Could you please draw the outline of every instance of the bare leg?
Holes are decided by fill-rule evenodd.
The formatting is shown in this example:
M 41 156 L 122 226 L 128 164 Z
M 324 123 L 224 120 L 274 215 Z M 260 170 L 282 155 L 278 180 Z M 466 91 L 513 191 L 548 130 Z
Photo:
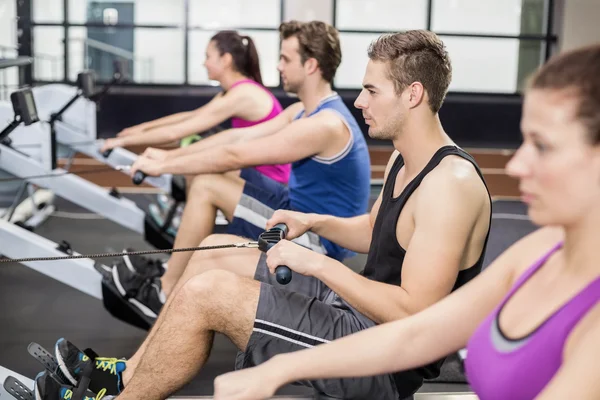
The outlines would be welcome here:
M 218 175 L 201 175 L 194 177 L 190 186 L 188 197 L 174 245 L 175 248 L 192 247 L 196 246 L 205 238 L 213 232 L 217 209 L 221 209 L 227 219 L 232 220 L 234 211 L 241 197 L 245 181 L 231 174 L 227 175 L 216 174 Z M 190 252 L 173 253 L 169 260 L 167 270 L 161 281 L 165 291 L 170 292 L 181 276 L 191 256 Z
M 189 280 L 195 276 L 201 274 L 206 271 L 218 269 L 229 271 L 244 277 L 252 279 L 253 278 L 260 255 L 260 250 L 250 248 L 248 249 L 226 249 L 195 252 L 183 275 L 176 285 L 173 291 L 174 295 Z M 170 306 L 173 300 L 174 296 L 169 296 L 166 303 L 163 308 L 148 335 L 137 351 L 127 362 L 127 368 L 123 373 L 123 381 L 126 386 L 129 382 L 149 343 L 153 340 L 153 336 L 158 332 L 167 315 L 171 313 Z M 245 240 L 240 237 L 232 235 L 211 235 L 204 240 L 200 245 L 207 246 L 230 243 L 237 243 Z
M 173 301 L 155 335 L 150 341 L 138 367 L 119 399 L 164 399 L 182 387 L 194 377 L 205 363 L 210 353 L 215 332 L 221 332 L 230 338 L 239 349 L 245 349 L 252 331 L 260 292 L 260 283 L 255 281 L 240 277 L 228 271 L 213 270 L 192 278 L 185 283 L 174 296 Z

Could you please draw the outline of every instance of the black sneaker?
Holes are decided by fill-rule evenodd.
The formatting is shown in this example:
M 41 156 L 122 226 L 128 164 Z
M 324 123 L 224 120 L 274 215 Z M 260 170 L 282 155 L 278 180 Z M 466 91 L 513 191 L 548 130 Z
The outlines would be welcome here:
M 72 399 L 75 388 L 72 386 L 62 384 L 53 379 L 50 375 L 45 372 L 41 372 L 35 379 L 34 386 L 34 394 L 36 400 L 68 400 Z M 100 400 L 106 395 L 105 391 L 95 394 L 89 390 L 87 390 L 83 400 Z
M 161 281 L 159 277 L 145 277 L 141 275 L 133 273 L 125 266 L 119 264 L 114 266 L 112 275 L 114 284 L 119 294 L 141 313 L 147 317 L 152 319 L 156 319 L 166 300 L 166 296 L 162 289 Z
M 140 255 L 124 255 L 120 263 L 123 263 L 127 269 L 133 273 L 137 273 L 146 277 L 160 277 L 165 273 L 165 268 L 162 261 L 158 259 L 153 259 Z M 122 251 L 125 253 L 135 252 L 135 249 L 127 248 Z
M 121 377 L 122 373 L 126 368 L 126 361 L 114 358 L 90 357 L 71 343 L 62 338 L 57 341 L 55 348 L 55 355 L 61 371 L 73 386 L 77 386 L 83 374 L 85 367 L 90 363 L 94 362 L 95 366 L 90 377 L 90 382 L 89 389 L 95 393 L 101 393 L 109 395 L 118 395 L 123 387 Z

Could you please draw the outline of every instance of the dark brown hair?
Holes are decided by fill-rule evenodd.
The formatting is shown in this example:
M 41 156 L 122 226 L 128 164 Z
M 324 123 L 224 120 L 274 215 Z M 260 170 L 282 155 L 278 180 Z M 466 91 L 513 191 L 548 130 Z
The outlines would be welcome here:
M 323 79 L 331 83 L 341 62 L 341 50 L 338 31 L 332 26 L 321 21 L 301 22 L 295 20 L 282 23 L 279 28 L 281 39 L 287 39 L 291 37 L 297 37 L 299 44 L 299 51 L 302 63 L 304 63 L 310 58 L 315 58 L 318 63 Z
M 600 144 L 600 45 L 593 45 L 584 47 L 563 53 L 553 57 L 533 74 L 528 83 L 528 89 L 543 89 L 571 91 L 579 98 L 575 116 L 588 128 L 588 136 L 591 144 Z
M 221 56 L 227 53 L 231 54 L 234 66 L 236 70 L 245 76 L 252 79 L 262 85 L 262 78 L 260 68 L 258 53 L 253 40 L 248 36 L 243 36 L 235 31 L 221 31 L 214 35 L 211 39 L 215 44 Z
M 396 91 L 399 95 L 410 84 L 417 81 L 422 84 L 429 96 L 429 106 L 434 113 L 438 112 L 442 105 L 452 78 L 452 68 L 450 58 L 444 44 L 436 34 L 423 30 L 413 30 L 402 33 L 388 34 L 382 35 L 371 44 L 368 50 L 368 57 L 374 61 L 382 61 L 388 64 L 389 77 L 394 83 Z

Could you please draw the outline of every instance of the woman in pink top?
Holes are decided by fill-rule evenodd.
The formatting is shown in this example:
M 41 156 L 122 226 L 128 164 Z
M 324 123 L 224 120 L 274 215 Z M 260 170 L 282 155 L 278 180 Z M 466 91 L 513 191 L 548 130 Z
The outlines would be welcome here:
M 280 355 L 257 367 L 216 377 L 215 400 L 270 398 L 281 385 L 297 381 L 377 375 L 424 366 L 466 347 L 466 375 L 479 400 L 509 400 L 600 399 L 600 261 L 600 44 L 555 56 L 531 78 L 525 95 L 521 125 L 523 143 L 507 166 L 508 174 L 519 180 L 523 203 L 527 204 L 530 220 L 541 228 L 514 244 L 477 277 L 447 297 L 419 313 L 311 349 Z M 430 250 L 437 251 L 433 242 Z
M 234 31 L 221 31 L 213 36 L 207 45 L 205 65 L 209 80 L 218 81 L 223 90 L 205 105 L 195 110 L 175 114 L 124 129 L 114 138 L 109 139 L 104 142 L 101 152 L 117 147 L 137 145 L 154 146 L 180 140 L 184 145 L 194 141 L 189 138 L 209 130 L 230 119 L 234 128 L 254 125 L 272 119 L 281 113 L 282 107 L 270 91 L 263 86 L 258 55 L 254 42 L 249 36 L 242 36 Z M 261 173 L 281 183 L 287 183 L 290 171 L 290 164 L 283 165 L 271 165 L 254 167 Z M 178 156 L 176 152 L 159 151 L 152 149 L 153 158 Z

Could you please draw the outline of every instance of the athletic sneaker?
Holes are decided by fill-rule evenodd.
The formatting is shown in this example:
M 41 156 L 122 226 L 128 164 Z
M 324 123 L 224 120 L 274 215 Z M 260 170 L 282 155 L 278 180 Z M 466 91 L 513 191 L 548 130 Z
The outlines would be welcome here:
M 152 219 L 159 227 L 163 227 L 170 209 L 162 209 L 155 204 L 149 204 L 149 214 Z M 181 203 L 177 208 L 169 226 L 165 231 L 169 236 L 175 237 L 181 222 L 181 218 L 183 211 L 183 206 Z
M 166 300 L 166 296 L 162 289 L 161 281 L 159 277 L 150 277 L 132 272 L 123 264 L 118 264 L 113 267 L 112 276 L 114 284 L 120 295 L 143 314 L 149 318 L 156 319 Z
M 165 271 L 165 268 L 162 261 L 156 258 L 151 258 L 141 255 L 124 255 L 120 261 L 131 271 L 149 277 L 159 277 L 163 275 Z M 132 248 L 127 248 L 123 250 L 123 253 L 129 253 L 137 251 Z
M 57 342 L 55 346 L 55 356 L 59 365 L 60 370 L 74 387 L 78 384 L 84 372 L 85 367 L 95 361 L 95 367 L 91 372 L 89 389 L 95 393 L 102 393 L 110 395 L 115 395 L 119 394 L 123 387 L 121 376 L 122 372 L 126 369 L 126 361 L 113 358 L 107 358 L 95 357 L 93 361 L 88 355 L 62 337 Z
M 162 211 L 167 211 L 175 204 L 175 200 L 170 196 L 166 194 L 158 194 L 156 198 L 156 202 Z
M 42 372 L 35 378 L 34 387 L 35 400 L 71 400 L 75 389 L 73 386 L 63 385 L 59 383 L 48 374 L 46 372 Z M 103 390 L 96 395 L 92 391 L 87 390 L 83 400 L 92 400 L 109 399 L 103 396 L 107 393 Z

